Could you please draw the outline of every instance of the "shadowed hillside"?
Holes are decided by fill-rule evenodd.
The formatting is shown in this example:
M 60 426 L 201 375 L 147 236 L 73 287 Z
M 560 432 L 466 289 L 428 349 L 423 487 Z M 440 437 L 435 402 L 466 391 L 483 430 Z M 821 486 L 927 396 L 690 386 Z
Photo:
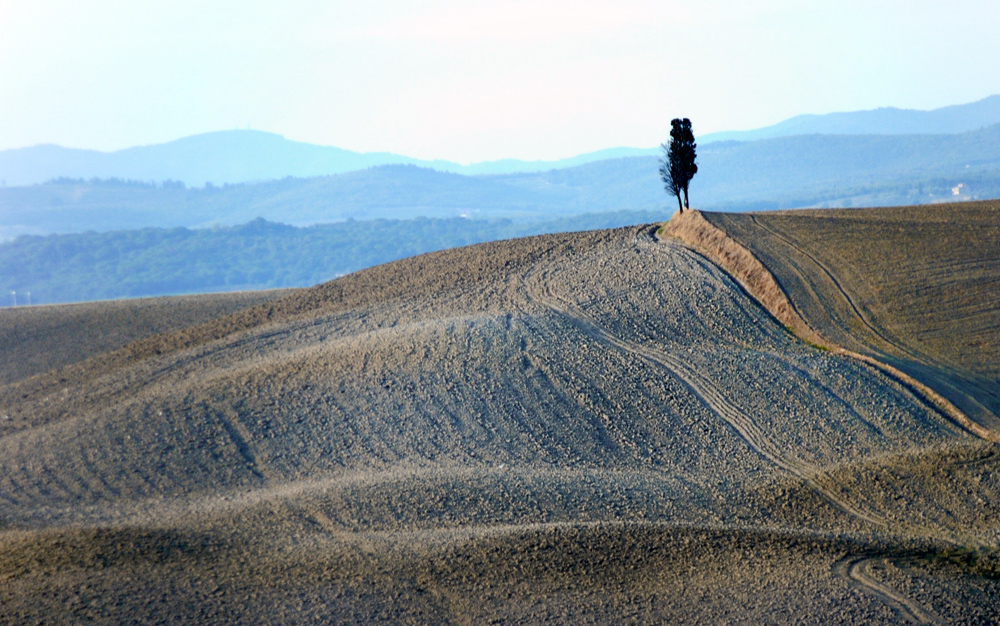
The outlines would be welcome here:
M 988 623 L 1000 618 L 996 604 L 1000 458 L 995 446 L 970 435 L 911 390 L 865 364 L 807 346 L 788 333 L 716 266 L 676 242 L 656 242 L 651 226 L 504 241 L 435 253 L 372 268 L 170 334 L 156 336 L 0 387 L 0 602 L 14 623 L 214 622 L 259 623 L 876 623 Z M 94 316 L 87 324 L 110 331 L 117 321 Z

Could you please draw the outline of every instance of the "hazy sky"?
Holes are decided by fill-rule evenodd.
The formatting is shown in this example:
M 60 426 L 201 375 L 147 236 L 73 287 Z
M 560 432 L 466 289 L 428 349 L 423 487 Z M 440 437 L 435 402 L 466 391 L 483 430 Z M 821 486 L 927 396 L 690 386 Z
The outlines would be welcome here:
M 874 0 L 814 2 L 799 0 L 708 0 L 681 2 L 645 0 L 443 0 L 261 1 L 163 0 L 0 0 L 0 149 L 47 143 L 105 150 L 167 141 L 200 132 L 247 127 L 279 133 L 293 139 L 363 151 L 382 151 L 465 162 L 499 158 L 550 159 L 615 146 L 654 147 L 667 137 L 670 117 L 690 116 L 696 133 L 757 128 L 795 115 L 891 106 L 925 109 L 977 100 L 1000 91 L 1000 3 L 995 0 Z

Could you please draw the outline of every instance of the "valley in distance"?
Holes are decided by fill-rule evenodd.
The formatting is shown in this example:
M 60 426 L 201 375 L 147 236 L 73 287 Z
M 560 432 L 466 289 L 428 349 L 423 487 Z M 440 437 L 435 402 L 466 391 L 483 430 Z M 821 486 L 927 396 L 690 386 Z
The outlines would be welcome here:
M 368 267 L 423 253 L 494 240 L 576 230 L 593 230 L 666 220 L 672 206 L 657 175 L 659 148 L 611 148 L 556 161 L 495 161 L 466 166 L 384 153 L 362 153 L 293 141 L 261 131 L 231 130 L 192 136 L 163 144 L 103 152 L 46 145 L 0 151 L 0 299 L 0 305 L 49 304 L 142 297 L 307 287 Z M 1000 198 L 1000 94 L 977 101 L 924 112 L 891 108 L 795 117 L 759 130 L 701 135 L 698 139 L 699 174 L 690 183 L 701 210 L 750 212 L 776 209 L 899 206 Z
M 732 214 L 685 212 L 662 224 L 511 239 L 436 252 L 372 267 L 308 289 L 0 309 L 0 622 L 16 624 L 217 623 L 256 624 L 994 624 L 1000 621 L 1000 361 L 1000 200 L 934 206 Z

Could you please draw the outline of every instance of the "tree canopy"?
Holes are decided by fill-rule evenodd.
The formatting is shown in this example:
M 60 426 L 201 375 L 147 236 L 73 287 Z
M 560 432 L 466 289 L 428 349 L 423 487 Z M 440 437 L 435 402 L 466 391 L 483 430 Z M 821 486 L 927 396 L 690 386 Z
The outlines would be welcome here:
M 692 129 L 691 122 L 688 118 L 675 118 L 671 122 L 670 142 L 661 145 L 665 155 L 661 158 L 659 171 L 667 192 L 677 197 L 680 211 L 689 208 L 688 187 L 691 180 L 698 170 L 696 159 L 696 145 Z

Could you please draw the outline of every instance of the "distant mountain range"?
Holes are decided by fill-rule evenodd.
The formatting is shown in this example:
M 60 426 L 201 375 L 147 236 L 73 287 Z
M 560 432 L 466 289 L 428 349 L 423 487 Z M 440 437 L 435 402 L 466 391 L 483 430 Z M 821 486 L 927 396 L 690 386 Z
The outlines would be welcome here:
M 624 148 L 607 149 L 557 161 L 521 161 L 512 159 L 465 165 L 440 160 L 426 161 L 386 152 L 364 153 L 288 140 L 277 134 L 251 130 L 233 130 L 201 134 L 158 145 L 138 147 L 112 152 L 63 148 L 55 145 L 43 145 L 0 152 L 0 181 L 9 186 L 32 185 L 63 177 L 89 179 L 94 178 L 145 181 L 180 181 L 189 186 L 219 185 L 274 180 L 290 177 L 303 178 L 334 175 L 385 165 L 415 165 L 443 172 L 478 175 L 544 171 L 555 168 L 565 168 L 605 159 L 652 154 L 655 150 Z
M 415 165 L 440 171 L 469 175 L 492 175 L 541 172 L 576 167 L 603 160 L 658 155 L 659 148 L 613 148 L 553 161 L 523 161 L 511 159 L 463 165 L 445 161 L 425 161 L 391 153 L 364 153 L 288 140 L 276 134 L 247 130 L 234 130 L 209 133 L 185 138 L 164 144 L 131 148 L 108 153 L 46 145 L 0 151 L 0 181 L 9 186 L 33 185 L 61 177 L 89 179 L 93 178 L 150 181 L 176 180 L 192 186 L 274 180 L 290 176 L 298 178 L 336 175 L 382 165 Z M 946 107 L 930 111 L 920 111 L 885 108 L 869 111 L 799 116 L 763 129 L 707 134 L 697 138 L 701 146 L 723 141 L 751 141 L 808 134 L 859 135 L 948 134 L 967 132 L 1000 122 L 1000 94 L 973 103 Z
M 180 184 L 157 184 L 65 179 L 42 185 L 0 188 L 0 241 L 17 235 L 119 230 L 149 227 L 198 227 L 241 224 L 261 216 L 270 221 L 301 226 L 352 219 L 467 218 L 545 220 L 587 213 L 628 210 L 672 212 L 677 203 L 663 191 L 655 155 L 602 160 L 573 167 L 539 172 L 484 176 L 468 176 L 409 165 L 386 165 L 331 176 L 283 179 L 259 183 L 187 188 Z M 748 210 L 818 206 L 879 206 L 1000 197 L 1000 124 L 979 130 L 947 135 L 805 135 L 746 142 L 714 142 L 699 148 L 700 171 L 691 184 L 691 202 L 701 209 Z
M 822 115 L 800 115 L 768 127 L 746 131 L 731 131 L 707 134 L 699 138 L 702 144 L 717 141 L 752 141 L 772 138 L 812 134 L 859 135 L 952 134 L 965 132 L 1000 123 L 1000 95 L 994 95 L 973 103 L 945 107 L 929 111 L 902 109 L 889 107 L 866 111 L 833 113 Z
M 232 131 L 191 137 L 167 144 L 107 153 L 65 150 L 52 145 L 0 153 L 0 172 L 51 172 L 46 183 L 0 187 L 0 293 L 31 292 L 36 303 L 190 292 L 308 285 L 347 272 L 408 255 L 499 238 L 665 220 L 676 208 L 676 201 L 665 193 L 658 172 L 658 150 L 613 149 L 548 163 L 501 161 L 470 166 L 420 161 L 386 153 L 364 154 L 288 141 L 276 135 L 251 131 Z M 796 118 L 766 130 L 793 134 L 739 141 L 712 136 L 699 137 L 699 172 L 690 185 L 692 204 L 700 209 L 746 211 L 784 208 L 907 205 L 1000 197 L 1000 123 L 979 127 L 1000 96 L 977 103 L 930 112 L 888 110 Z M 928 133 L 898 134 L 919 117 Z M 928 132 L 959 128 L 965 110 L 964 124 L 977 127 L 957 133 Z

